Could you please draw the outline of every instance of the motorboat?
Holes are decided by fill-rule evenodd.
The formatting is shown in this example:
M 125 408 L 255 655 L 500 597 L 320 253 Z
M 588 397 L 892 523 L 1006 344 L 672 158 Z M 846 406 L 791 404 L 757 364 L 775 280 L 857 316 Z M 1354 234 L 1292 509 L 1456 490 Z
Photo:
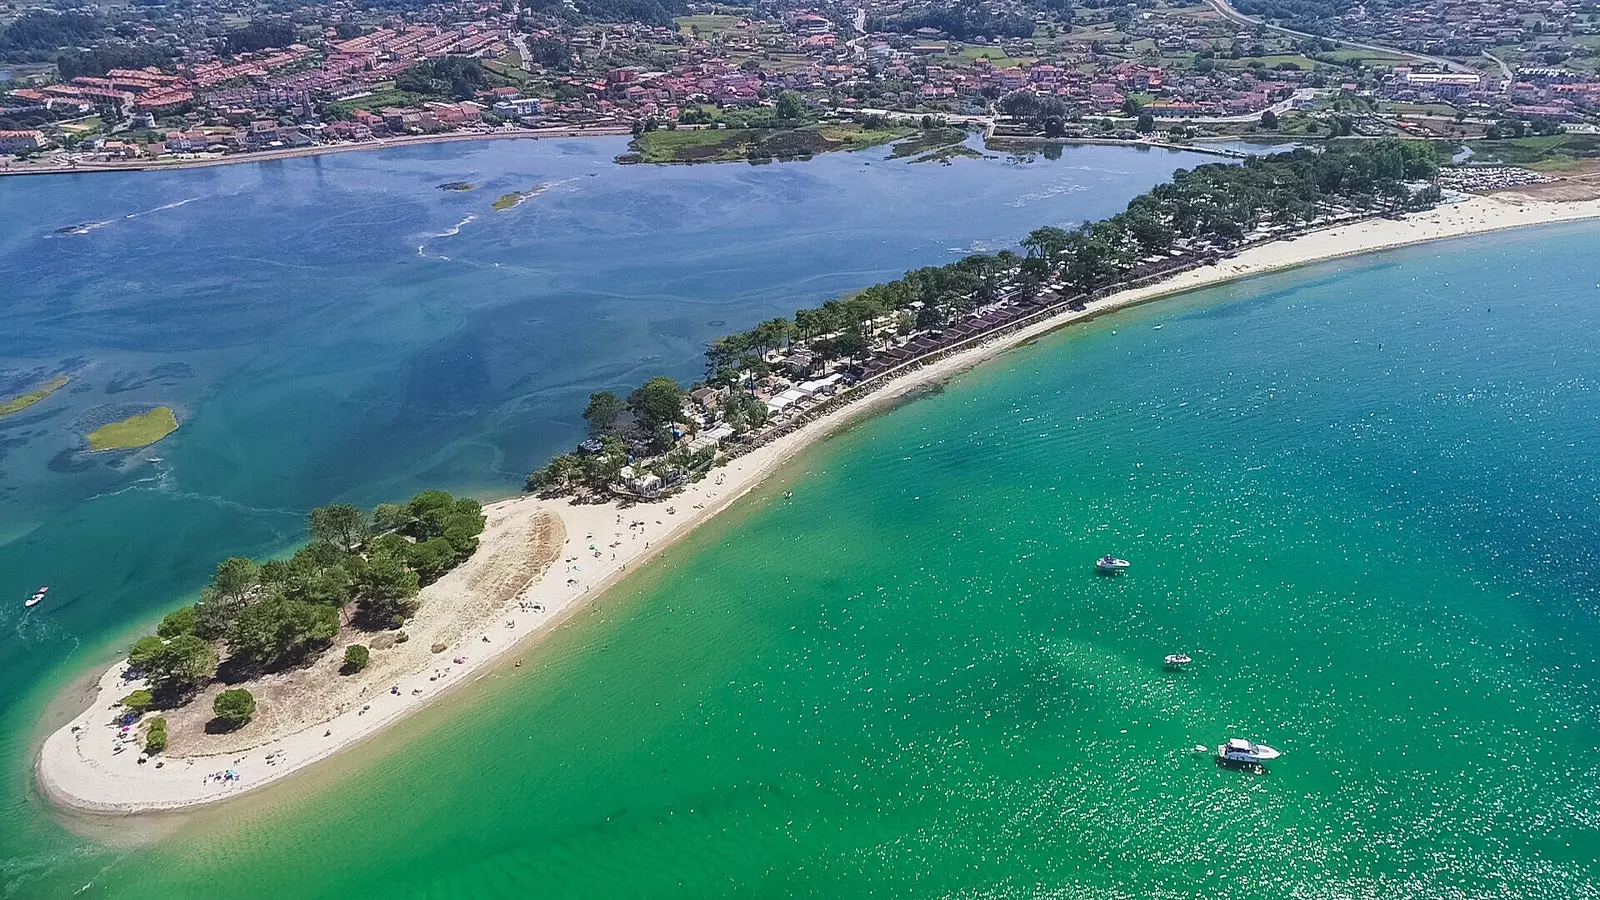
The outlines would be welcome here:
M 30 608 L 39 604 L 45 597 L 50 587 L 46 585 L 39 588 L 24 604 L 25 608 Z
M 1245 739 L 1233 738 L 1217 748 L 1217 761 L 1223 764 L 1245 766 L 1254 766 L 1277 758 L 1282 754 L 1277 749 Z
M 1099 571 L 1107 573 L 1120 573 L 1129 568 L 1131 564 L 1126 560 L 1118 558 L 1108 554 L 1098 559 L 1095 565 Z
M 1169 667 L 1181 667 L 1190 664 L 1193 660 L 1187 653 L 1177 653 L 1168 655 L 1164 659 L 1164 664 Z

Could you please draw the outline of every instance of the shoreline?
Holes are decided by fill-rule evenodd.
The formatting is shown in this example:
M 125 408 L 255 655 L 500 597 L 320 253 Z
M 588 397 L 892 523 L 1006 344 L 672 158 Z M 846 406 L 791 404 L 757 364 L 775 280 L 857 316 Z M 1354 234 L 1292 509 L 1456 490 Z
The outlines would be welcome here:
M 472 642 L 441 655 L 472 654 L 430 687 L 426 667 L 396 681 L 402 692 L 375 696 L 364 710 L 346 710 L 325 721 L 243 750 L 202 757 L 168 757 L 162 770 L 135 764 L 135 753 L 84 750 L 82 737 L 107 728 L 108 711 L 126 689 L 119 677 L 126 660 L 118 661 L 97 678 L 98 690 L 86 709 L 46 738 L 34 769 L 37 787 L 53 804 L 93 815 L 132 815 L 168 812 L 224 802 L 285 777 L 367 739 L 462 684 L 476 680 L 515 651 L 527 649 L 625 576 L 751 491 L 806 447 L 864 416 L 928 385 L 943 382 L 1000 354 L 1063 327 L 1170 296 L 1308 264 L 1433 241 L 1524 227 L 1600 218 L 1600 200 L 1549 202 L 1514 193 L 1472 198 L 1397 220 L 1371 219 L 1261 244 L 1211 265 L 1185 271 L 1151 285 L 1119 291 L 1075 311 L 1065 311 L 903 373 L 883 387 L 736 458 L 671 498 L 645 505 L 583 504 L 521 496 L 489 504 L 484 510 L 497 518 L 555 513 L 566 534 L 560 557 L 489 615 L 464 625 L 474 633 Z M 244 780 L 224 786 L 201 782 L 201 772 L 235 769 Z M 279 754 L 282 762 L 269 766 L 265 757 Z M 492 552 L 487 534 L 480 555 Z
M 160 172 L 274 161 L 351 152 L 382 150 L 424 145 L 472 141 L 631 136 L 630 128 L 601 126 L 592 128 L 515 129 L 506 131 L 413 135 L 358 142 L 319 145 L 242 153 L 202 159 L 183 159 L 166 162 L 150 160 L 109 161 L 76 166 L 12 165 L 0 166 L 0 176 L 96 174 L 119 172 Z

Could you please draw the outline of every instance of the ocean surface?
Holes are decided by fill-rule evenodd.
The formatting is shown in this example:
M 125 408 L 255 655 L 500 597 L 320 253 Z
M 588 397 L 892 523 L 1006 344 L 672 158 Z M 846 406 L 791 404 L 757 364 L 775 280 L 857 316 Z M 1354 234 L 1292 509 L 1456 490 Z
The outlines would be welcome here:
M 0 421 L 0 868 L 0 897 L 62 896 L 61 886 L 106 864 L 97 843 L 76 841 L 50 818 L 31 791 L 29 772 L 47 704 L 67 683 L 109 660 L 163 611 L 191 597 L 222 556 L 281 552 L 300 536 L 307 509 L 336 499 L 372 505 L 436 485 L 492 498 L 517 491 L 523 474 L 578 440 L 587 393 L 627 387 L 662 371 L 692 381 L 711 338 L 919 267 L 1016 244 L 1033 227 L 1105 217 L 1179 167 L 1215 161 L 1207 156 L 1116 147 L 1087 147 L 936 165 L 887 160 L 884 148 L 793 164 L 668 167 L 616 166 L 623 139 L 463 143 L 172 172 L 0 178 L 0 399 L 22 393 L 62 373 L 71 381 L 44 402 Z M 86 455 L 83 436 L 95 426 L 163 403 L 174 407 L 183 426 L 170 438 L 142 452 Z M 53 585 L 46 604 L 25 613 L 20 604 L 40 583 Z M 527 193 L 515 209 L 494 211 L 496 197 Z M 470 182 L 471 191 L 441 190 L 449 182 Z
M 281 547 L 307 506 L 333 496 L 385 500 L 425 483 L 504 490 L 536 454 L 569 440 L 581 395 L 657 367 L 690 375 L 705 336 L 983 241 L 1012 242 L 1037 223 L 1100 216 L 1180 159 L 1114 155 L 915 169 L 839 156 L 794 166 L 613 170 L 590 143 L 538 149 L 428 149 L 297 161 L 270 195 L 241 184 L 225 214 L 95 257 L 93 272 L 64 268 L 54 243 L 113 235 L 124 220 L 69 238 L 45 238 L 55 225 L 108 218 L 72 184 L 33 187 L 48 203 L 81 203 L 0 240 L 24 299 L 3 314 L 43 369 L 73 347 L 92 385 L 52 419 L 53 397 L 3 462 L 16 508 L 38 511 L 0 551 L 0 578 L 77 582 L 44 617 L 4 619 L 5 791 L 0 850 L 5 897 L 456 898 L 571 897 L 1600 898 L 1600 470 L 1600 261 L 1595 224 L 1504 233 L 1312 266 L 1128 310 L 1039 340 L 826 441 L 505 668 L 309 775 L 177 821 L 171 833 L 134 847 L 116 822 L 85 838 L 59 827 L 26 788 L 38 711 L 69 675 L 198 582 L 218 554 Z M 128 470 L 51 468 L 53 436 L 104 403 L 111 377 L 148 378 L 132 401 L 181 403 L 185 428 Z M 593 163 L 607 203 L 567 201 L 553 187 L 464 242 L 419 238 L 419 220 L 463 212 L 431 185 L 512 166 L 519 176 L 466 195 L 478 203 Z M 1263 775 L 1219 769 L 1206 749 L 1237 735 L 1286 751 Z M 1092 560 L 1109 551 L 1134 561 L 1125 577 L 1097 577 Z M 136 210 L 175 201 L 130 177 Z M 756 223 L 739 191 L 783 201 Z M 253 165 L 206 175 L 243 182 L 263 176 Z M 1163 654 L 1193 653 L 1189 671 L 1163 671 Z M 1083 191 L 1046 191 L 1050 179 L 1091 179 Z M 176 360 L 191 376 L 151 373 Z

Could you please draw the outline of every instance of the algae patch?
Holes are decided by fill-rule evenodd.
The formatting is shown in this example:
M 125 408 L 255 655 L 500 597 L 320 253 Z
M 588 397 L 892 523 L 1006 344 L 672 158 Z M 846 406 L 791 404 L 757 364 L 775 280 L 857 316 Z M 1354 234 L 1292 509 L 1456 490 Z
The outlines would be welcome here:
M 497 211 L 505 211 L 516 207 L 525 201 L 541 194 L 551 187 L 551 183 L 542 183 L 536 185 L 528 191 L 508 193 L 502 195 L 492 204 L 492 208 Z
M 175 431 L 179 426 L 172 408 L 163 406 L 96 428 L 87 435 L 90 451 L 97 451 L 142 448 L 158 441 Z
M 43 400 L 69 382 L 69 378 L 64 375 L 60 375 L 35 390 L 0 402 L 0 416 L 5 416 L 18 412 Z

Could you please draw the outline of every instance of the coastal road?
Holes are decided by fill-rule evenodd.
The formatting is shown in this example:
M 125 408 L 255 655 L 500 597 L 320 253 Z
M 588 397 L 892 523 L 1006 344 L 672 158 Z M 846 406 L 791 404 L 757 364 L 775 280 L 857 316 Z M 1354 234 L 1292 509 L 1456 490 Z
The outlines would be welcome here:
M 1239 24 L 1253 26 L 1260 25 L 1274 32 L 1301 38 L 1315 38 L 1337 44 L 1341 46 L 1402 56 L 1416 61 L 1444 67 L 1447 71 L 1470 74 L 1479 74 L 1477 69 L 1445 59 L 1399 49 L 1312 34 L 1268 23 L 1263 20 L 1241 13 L 1226 0 L 1207 0 L 1208 5 L 1223 17 Z

